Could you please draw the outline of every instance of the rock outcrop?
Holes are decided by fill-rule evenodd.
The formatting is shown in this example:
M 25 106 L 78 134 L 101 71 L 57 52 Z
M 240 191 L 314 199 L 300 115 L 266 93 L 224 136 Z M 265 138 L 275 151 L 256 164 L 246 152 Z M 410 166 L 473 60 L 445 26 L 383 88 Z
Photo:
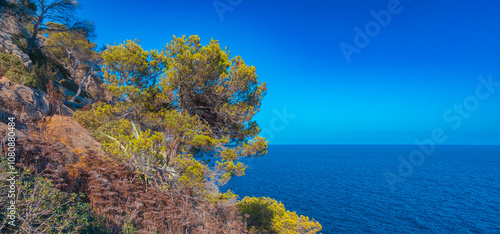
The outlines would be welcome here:
M 61 153 L 61 158 L 65 165 L 71 177 L 76 178 L 81 170 L 85 165 L 82 160 L 91 152 L 96 153 L 103 153 L 100 144 L 94 140 L 91 133 L 80 125 L 77 121 L 71 118 L 72 112 L 69 108 L 63 105 L 56 107 L 50 103 L 50 96 L 42 91 L 31 88 L 15 83 L 4 77 L 3 76 L 0 80 L 0 141 L 6 141 L 5 136 L 8 131 L 7 118 L 14 116 L 16 119 L 16 139 L 19 141 L 40 141 L 40 137 L 45 141 L 55 145 Z M 39 123 L 35 132 L 28 133 L 27 128 L 30 123 Z M 65 115 L 53 115 L 58 112 Z
M 34 119 L 40 119 L 48 114 L 50 110 L 50 106 L 47 94 L 28 87 L 23 85 L 17 84 L 6 78 L 2 77 L 0 80 L 0 97 L 4 111 L 11 112 L 19 121 L 24 122 Z
M 43 119 L 39 124 L 42 135 L 52 142 L 60 142 L 73 153 L 69 154 L 66 154 L 66 168 L 71 178 L 77 178 L 87 165 L 85 164 L 84 159 L 91 154 L 95 154 L 103 156 L 104 154 L 100 145 L 93 137 L 91 133 L 71 117 L 58 115 L 54 115 L 54 116 Z
M 0 51 L 6 52 L 11 54 L 17 57 L 23 62 L 26 67 L 32 64 L 32 62 L 27 54 L 22 51 L 18 46 L 13 43 L 12 38 L 17 35 L 26 35 L 28 34 L 23 27 L 19 21 L 18 23 L 18 18 L 4 12 L 0 12 Z
M 100 144 L 95 140 L 90 132 L 82 126 L 75 120 L 72 117 L 57 115 L 46 118 L 39 124 L 42 132 L 49 140 L 56 141 L 60 141 L 74 153 L 80 157 L 84 157 L 91 152 L 100 152 L 101 148 Z
M 72 111 L 68 107 L 64 106 L 58 108 L 50 105 L 49 96 L 42 91 L 33 89 L 23 85 L 17 84 L 2 76 L 0 79 L 0 112 L 7 113 L 7 115 L 15 116 L 18 122 L 22 124 L 40 119 L 54 112 L 58 111 L 64 115 L 72 115 Z

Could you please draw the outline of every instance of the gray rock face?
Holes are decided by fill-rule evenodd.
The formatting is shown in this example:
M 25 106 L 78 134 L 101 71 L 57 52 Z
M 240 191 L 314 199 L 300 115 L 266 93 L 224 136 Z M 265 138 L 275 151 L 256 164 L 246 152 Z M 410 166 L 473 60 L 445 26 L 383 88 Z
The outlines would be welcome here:
M 20 123 L 24 123 L 30 121 L 40 119 L 50 114 L 51 108 L 48 95 L 42 91 L 31 88 L 15 83 L 4 77 L 0 78 L 0 110 L 1 110 L 15 116 Z M 67 115 L 71 115 L 72 111 L 65 106 L 62 106 L 61 114 Z
M 4 106 L 4 108 L 11 108 L 18 107 L 14 109 L 10 109 L 11 113 L 17 115 L 15 116 L 23 122 L 32 119 L 40 119 L 48 114 L 50 107 L 48 99 L 48 95 L 43 92 L 15 83 L 4 77 L 0 78 L 0 97 L 4 103 L 0 104 Z M 23 110 L 18 110 L 20 106 Z
M 22 51 L 19 47 L 12 42 L 12 36 L 20 34 L 26 34 L 27 32 L 20 31 L 25 27 L 22 27 L 15 17 L 7 14 L 3 14 L 0 11 L 0 51 L 11 54 L 19 58 L 23 62 L 25 66 L 31 66 L 32 62 L 27 54 Z

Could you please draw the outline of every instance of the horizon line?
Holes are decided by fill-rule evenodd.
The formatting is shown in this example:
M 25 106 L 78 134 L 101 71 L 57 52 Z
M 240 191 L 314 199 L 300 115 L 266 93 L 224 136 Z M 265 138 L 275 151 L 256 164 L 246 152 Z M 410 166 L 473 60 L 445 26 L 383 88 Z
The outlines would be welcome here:
M 354 145 L 375 146 L 418 146 L 417 144 L 413 144 L 393 143 L 341 143 L 314 143 L 310 144 L 306 143 L 277 143 L 279 144 L 272 143 L 268 143 L 268 145 L 289 145 L 320 146 L 344 146 L 349 145 L 356 146 Z M 451 144 L 434 144 L 437 146 L 500 146 L 500 143 L 496 144 L 488 144 L 484 143 L 478 144 L 473 144 L 469 143 L 465 144 L 453 144 L 449 143 Z

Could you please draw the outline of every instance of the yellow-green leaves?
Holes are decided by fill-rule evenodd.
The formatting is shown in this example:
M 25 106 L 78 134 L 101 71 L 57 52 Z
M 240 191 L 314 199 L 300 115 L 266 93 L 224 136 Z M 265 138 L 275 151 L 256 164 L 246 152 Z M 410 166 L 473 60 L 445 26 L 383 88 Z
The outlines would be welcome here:
M 241 156 L 245 156 L 262 155 L 267 154 L 267 150 L 268 142 L 265 138 L 258 136 L 257 136 L 252 140 L 248 141 L 248 142 L 241 145 L 240 148 L 241 152 Z
M 174 37 L 174 39 L 166 47 L 165 51 L 167 63 L 164 76 L 160 82 L 160 87 L 171 95 L 176 107 L 192 115 L 196 115 L 211 127 L 218 136 L 229 134 L 232 142 L 245 141 L 247 137 L 252 137 L 258 134 L 257 126 L 249 121 L 259 110 L 261 101 L 265 94 L 265 83 L 258 83 L 255 67 L 246 65 L 240 56 L 231 59 L 228 51 L 221 48 L 218 41 L 212 39 L 208 45 L 201 46 L 199 36 Z
M 227 202 L 235 202 L 236 200 L 239 196 L 234 193 L 233 191 L 229 190 L 228 190 L 224 193 L 219 192 L 212 194 L 207 194 L 206 198 L 208 201 L 213 203 L 216 204 Z
M 180 155 L 175 158 L 174 162 L 179 168 L 180 176 L 178 180 L 181 186 L 194 188 L 198 190 L 204 190 L 206 179 L 206 175 L 208 168 L 199 161 L 194 159 L 192 155 Z
M 70 76 L 73 81 L 79 81 L 80 85 L 79 90 L 75 92 L 79 95 L 86 79 L 98 69 L 97 64 L 101 61 L 99 52 L 96 51 L 96 44 L 91 42 L 88 37 L 88 33 L 80 30 L 69 30 L 66 26 L 57 23 L 49 22 L 47 31 L 48 37 L 45 42 L 46 51 L 54 58 L 58 61 L 63 63 L 64 67 L 69 69 Z M 76 96 L 73 100 L 71 101 L 76 101 Z
M 10 54 L 0 52 L 0 76 L 5 76 L 14 82 L 31 87 L 35 88 L 39 87 L 41 83 L 39 79 L 33 71 L 29 71 L 32 69 L 25 67 L 20 59 Z
M 108 90 L 112 92 L 117 98 L 124 98 L 133 99 L 137 98 L 144 89 L 156 86 L 158 79 L 161 74 L 165 64 L 164 63 L 163 51 L 161 52 L 154 50 L 147 51 L 142 48 L 137 40 L 133 41 L 129 40 L 117 46 L 108 46 L 108 49 L 103 52 L 102 57 L 104 61 L 103 71 L 104 73 L 103 77 L 108 84 Z
M 84 63 L 84 61 L 77 61 L 82 60 L 87 59 L 93 56 L 94 50 L 96 48 L 96 44 L 91 42 L 87 37 L 85 33 L 78 31 L 72 31 L 68 30 L 66 26 L 56 23 L 50 22 L 46 25 L 51 29 L 47 31 L 48 35 L 49 36 L 45 42 L 45 47 L 46 45 L 48 51 L 58 59 L 69 64 L 76 62 Z
M 305 216 L 300 216 L 293 212 L 287 211 L 282 203 L 270 198 L 264 197 L 244 197 L 236 206 L 246 218 L 247 225 L 249 226 L 251 231 L 258 232 L 281 233 L 300 234 L 305 233 L 309 233 L 313 234 L 321 231 L 322 227 L 317 221 L 311 220 Z

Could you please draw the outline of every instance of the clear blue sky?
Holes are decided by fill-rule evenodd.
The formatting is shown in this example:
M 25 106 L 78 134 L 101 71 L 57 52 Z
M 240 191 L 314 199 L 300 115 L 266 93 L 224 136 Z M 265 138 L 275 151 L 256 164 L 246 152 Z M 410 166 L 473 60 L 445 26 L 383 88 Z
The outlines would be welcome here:
M 99 44 L 118 44 L 128 39 L 139 39 L 145 49 L 161 49 L 172 39 L 172 35 L 199 35 L 205 44 L 214 37 L 234 55 L 241 55 L 247 63 L 256 67 L 259 80 L 268 84 L 268 93 L 256 118 L 272 144 L 413 144 L 414 140 L 430 137 L 433 129 L 441 127 L 448 137 L 445 144 L 500 144 L 500 86 L 485 87 L 478 79 L 481 74 L 487 82 L 490 73 L 493 81 L 500 81 L 500 1 L 459 2 L 448 0 L 441 1 L 423 0 L 351 0 L 313 1 L 214 0 L 111 1 L 83 0 L 80 16 L 96 22 Z M 368 24 L 369 43 L 355 31 L 355 26 L 365 33 Z M 282 122 L 276 112 L 282 112 L 285 107 L 289 118 Z M 341 48 L 342 41 L 345 48 L 350 48 L 350 63 Z M 454 103 L 463 105 L 465 100 L 469 109 L 454 109 Z M 381 13 L 378 24 L 371 12 Z M 213 5 L 217 3 L 219 11 Z

